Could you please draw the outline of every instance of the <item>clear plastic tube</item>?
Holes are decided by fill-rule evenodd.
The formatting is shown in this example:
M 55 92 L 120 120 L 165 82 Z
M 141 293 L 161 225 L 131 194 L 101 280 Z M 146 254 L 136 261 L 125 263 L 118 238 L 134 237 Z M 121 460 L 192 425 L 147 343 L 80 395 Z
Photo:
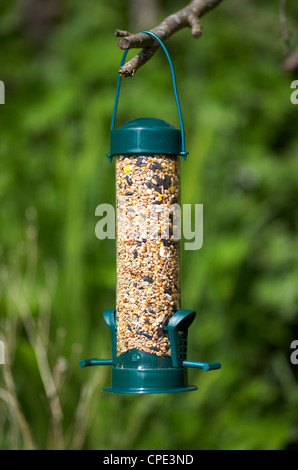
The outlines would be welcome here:
M 164 326 L 172 315 L 181 308 L 181 273 L 179 233 L 180 221 L 180 163 L 178 155 L 145 154 L 143 155 L 121 155 L 116 157 L 117 256 L 117 287 L 116 300 L 117 322 L 117 352 L 118 356 L 134 348 L 149 353 L 165 357 L 171 357 L 169 340 Z

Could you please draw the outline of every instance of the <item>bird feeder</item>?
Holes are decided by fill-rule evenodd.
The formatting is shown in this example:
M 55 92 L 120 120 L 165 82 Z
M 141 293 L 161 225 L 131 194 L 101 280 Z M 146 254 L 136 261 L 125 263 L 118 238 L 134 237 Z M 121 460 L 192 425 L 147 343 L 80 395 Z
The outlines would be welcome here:
M 187 368 L 198 368 L 207 371 L 221 368 L 221 363 L 196 362 L 187 360 L 187 344 L 188 330 L 195 317 L 195 311 L 181 308 L 181 278 L 180 243 L 174 232 L 173 208 L 180 204 L 180 157 L 186 158 L 183 120 L 177 90 L 174 70 L 169 54 L 162 41 L 151 31 L 141 31 L 156 39 L 164 50 L 170 66 L 176 103 L 180 122 L 180 130 L 164 121 L 154 118 L 141 118 L 130 121 L 118 128 L 114 128 L 118 102 L 121 78 L 119 74 L 111 127 L 109 156 L 110 162 L 115 156 L 116 164 L 116 224 L 117 273 L 116 308 L 104 311 L 103 315 L 111 333 L 112 359 L 89 359 L 80 361 L 80 366 L 112 365 L 112 385 L 101 390 L 108 392 L 123 394 L 171 393 L 197 390 L 196 386 L 188 385 Z M 127 52 L 125 50 L 121 63 L 123 65 Z M 166 225 L 164 214 L 170 214 Z

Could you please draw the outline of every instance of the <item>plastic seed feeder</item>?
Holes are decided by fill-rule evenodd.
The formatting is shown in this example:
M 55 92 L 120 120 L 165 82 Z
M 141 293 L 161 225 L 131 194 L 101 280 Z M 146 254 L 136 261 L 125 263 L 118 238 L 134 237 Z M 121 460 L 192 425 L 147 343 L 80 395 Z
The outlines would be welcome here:
M 156 39 L 163 48 L 171 69 L 174 90 L 180 123 L 180 129 L 175 128 L 166 122 L 155 118 L 142 118 L 131 121 L 118 128 L 114 128 L 120 88 L 120 74 L 118 78 L 116 96 L 111 128 L 109 159 L 116 158 L 117 252 L 117 278 L 116 309 L 105 310 L 103 316 L 111 332 L 112 352 L 112 359 L 89 359 L 80 361 L 81 367 L 101 365 L 112 365 L 112 386 L 101 389 L 106 392 L 125 394 L 171 393 L 197 390 L 196 386 L 188 385 L 187 368 L 198 368 L 207 371 L 221 368 L 221 363 L 194 362 L 187 360 L 187 343 L 188 329 L 195 317 L 195 311 L 181 308 L 180 278 L 180 243 L 174 236 L 173 208 L 180 204 L 180 156 L 186 159 L 183 123 L 173 66 L 167 50 L 161 40 L 153 32 L 143 31 Z M 167 227 L 161 213 L 169 215 L 169 223 Z M 123 66 L 127 52 L 125 51 L 121 62 Z

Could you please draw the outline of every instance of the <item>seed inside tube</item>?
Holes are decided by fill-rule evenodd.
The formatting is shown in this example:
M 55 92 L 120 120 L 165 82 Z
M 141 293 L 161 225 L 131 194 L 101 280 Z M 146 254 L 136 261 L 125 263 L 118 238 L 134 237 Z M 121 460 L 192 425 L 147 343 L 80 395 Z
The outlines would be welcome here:
M 154 355 L 167 357 L 171 356 L 170 344 L 165 327 L 171 315 L 181 308 L 180 283 L 180 258 L 179 243 L 171 239 L 173 230 L 166 227 L 163 220 L 161 221 L 157 213 L 152 214 L 152 208 L 166 208 L 173 204 L 173 197 L 179 202 L 180 186 L 180 167 L 179 157 L 171 155 L 125 155 L 116 157 L 117 241 L 117 297 L 116 301 L 117 319 L 117 355 L 122 354 L 134 348 Z

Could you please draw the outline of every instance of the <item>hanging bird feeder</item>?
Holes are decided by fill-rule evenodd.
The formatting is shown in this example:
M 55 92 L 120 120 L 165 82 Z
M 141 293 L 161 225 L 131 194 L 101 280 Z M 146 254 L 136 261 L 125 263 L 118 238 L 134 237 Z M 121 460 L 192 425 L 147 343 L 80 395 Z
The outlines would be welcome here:
M 80 361 L 80 367 L 103 365 L 112 365 L 112 385 L 101 389 L 106 392 L 125 394 L 171 393 L 197 390 L 196 386 L 188 385 L 187 368 L 198 368 L 207 371 L 221 368 L 221 363 L 196 362 L 187 360 L 187 342 L 188 330 L 195 317 L 195 311 L 181 308 L 181 283 L 180 244 L 174 232 L 173 207 L 180 204 L 180 155 L 186 160 L 184 129 L 173 66 L 167 50 L 162 41 L 151 31 L 141 31 L 156 39 L 164 50 L 170 66 L 176 103 L 180 122 L 180 130 L 162 120 L 154 118 L 141 118 L 133 120 L 118 128 L 114 128 L 120 88 L 120 74 L 118 78 L 116 95 L 111 127 L 109 156 L 110 162 L 115 155 L 116 163 L 116 185 L 117 233 L 116 237 L 117 269 L 116 309 L 105 310 L 103 315 L 111 333 L 112 359 L 88 359 Z M 161 213 L 170 214 L 168 226 L 164 217 L 160 217 Z M 121 63 L 123 65 L 127 52 L 125 50 Z

